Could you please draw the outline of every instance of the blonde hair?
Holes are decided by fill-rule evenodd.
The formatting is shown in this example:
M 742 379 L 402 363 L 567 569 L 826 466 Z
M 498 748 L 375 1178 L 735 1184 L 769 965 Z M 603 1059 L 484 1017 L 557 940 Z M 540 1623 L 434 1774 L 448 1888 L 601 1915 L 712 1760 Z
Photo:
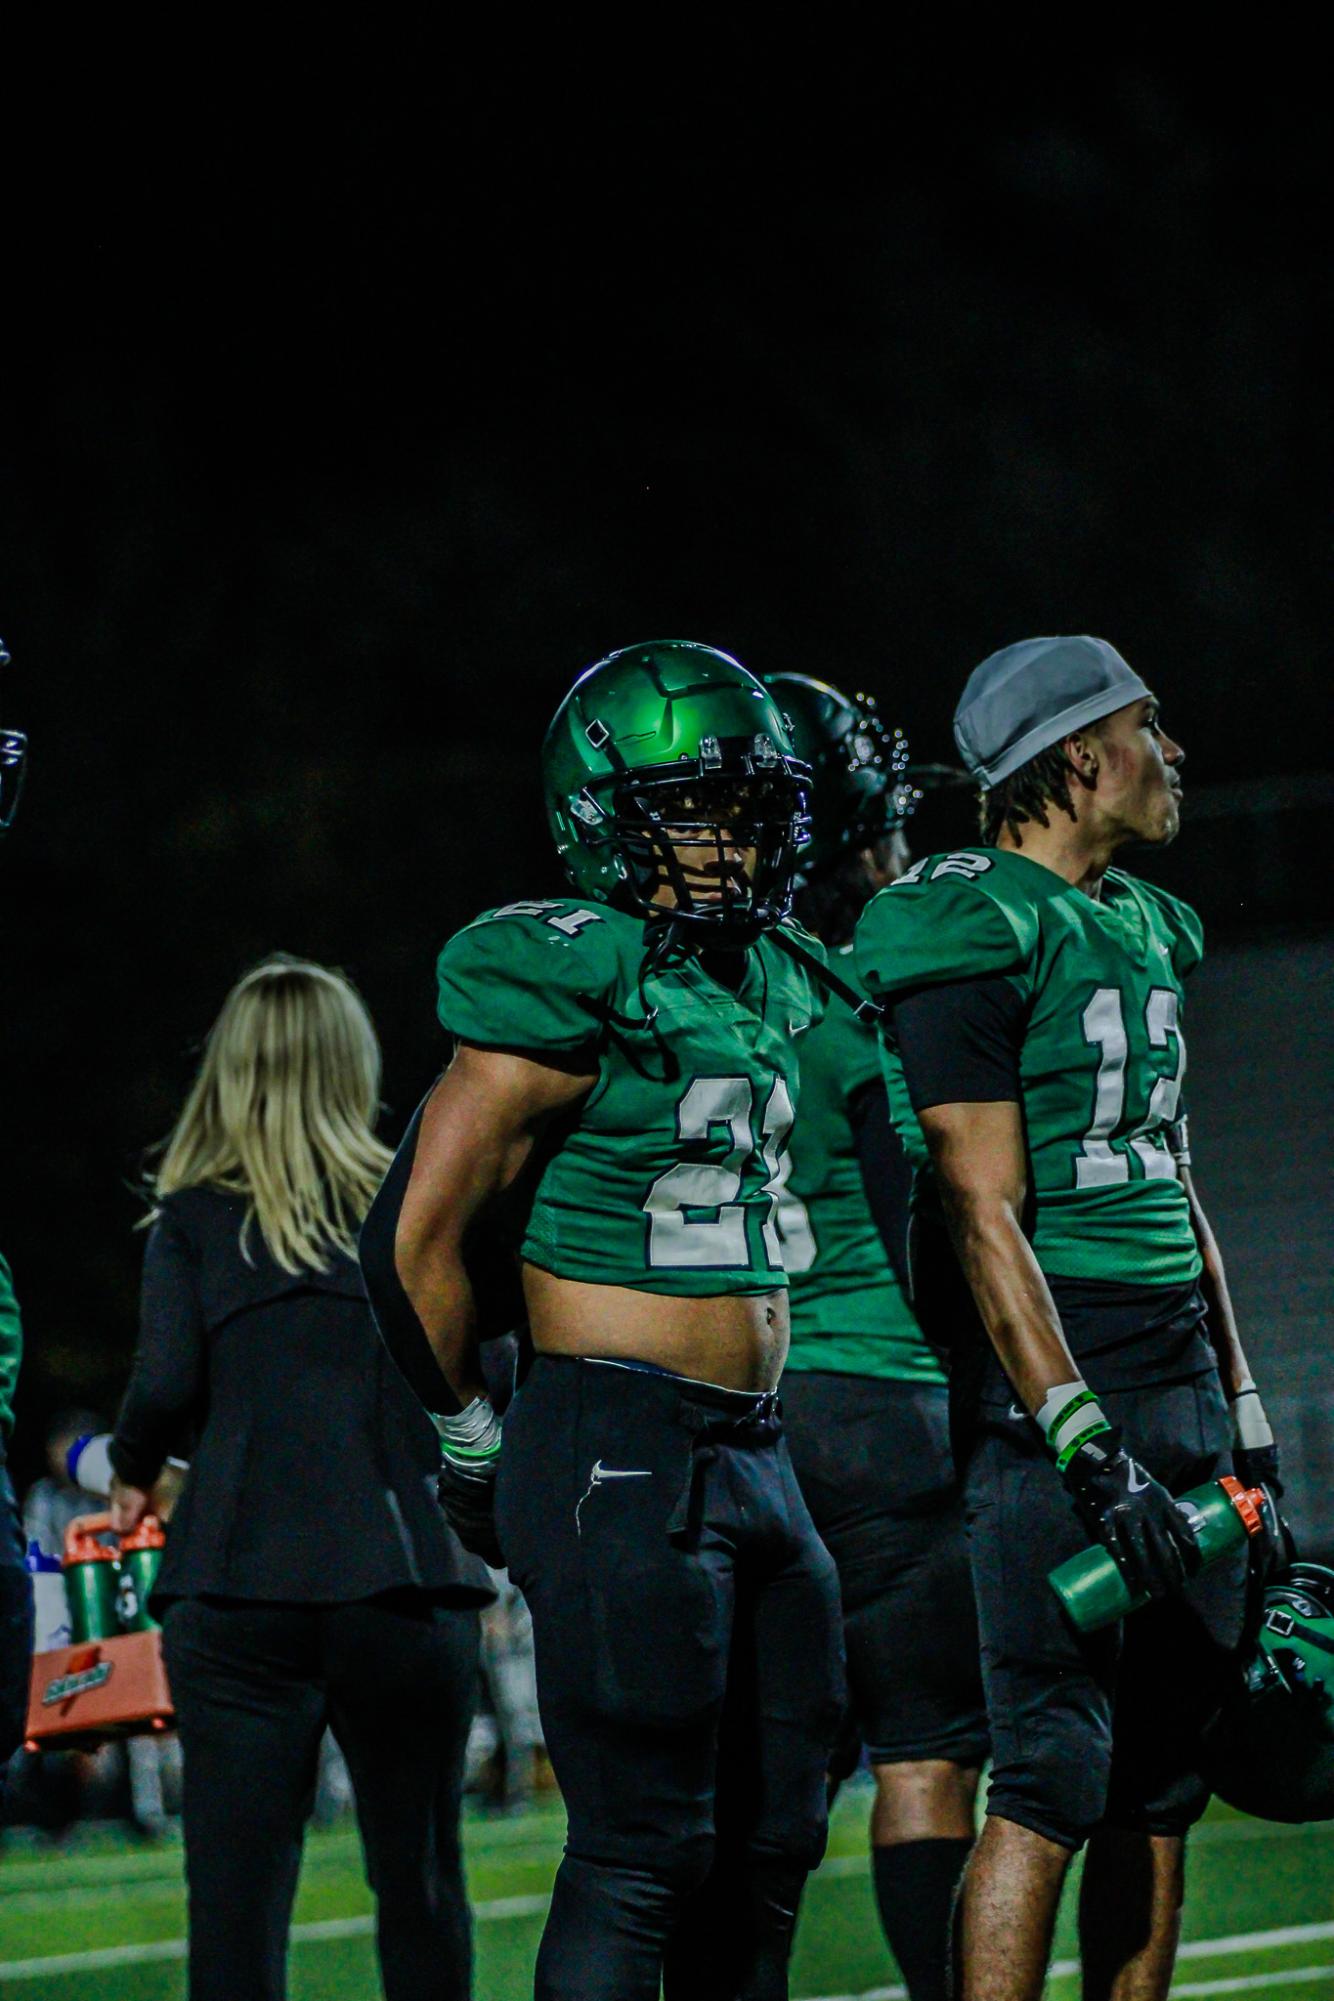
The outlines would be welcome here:
M 326 1269 L 331 1250 L 355 1254 L 355 1235 L 393 1155 L 373 1133 L 380 1083 L 380 1047 L 366 1007 L 348 980 L 337 971 L 278 953 L 251 969 L 229 993 L 207 1039 L 200 1067 L 150 1186 L 157 1198 L 200 1184 L 247 1196 L 248 1204 L 241 1234 L 244 1254 L 250 1223 L 256 1221 L 271 1257 L 283 1270 Z

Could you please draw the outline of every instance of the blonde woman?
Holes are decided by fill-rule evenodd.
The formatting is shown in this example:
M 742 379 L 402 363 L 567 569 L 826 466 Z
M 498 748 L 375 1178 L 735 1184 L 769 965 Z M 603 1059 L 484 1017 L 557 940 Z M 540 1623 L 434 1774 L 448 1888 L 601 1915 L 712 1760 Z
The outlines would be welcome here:
M 438 2001 L 470 1992 L 470 1932 L 457 1837 L 462 1763 L 476 1677 L 477 1606 L 493 1594 L 445 1526 L 435 1501 L 436 1435 L 382 1348 L 368 1309 L 355 1254 L 355 1235 L 389 1158 L 372 1131 L 379 1090 L 379 1047 L 364 1004 L 341 974 L 280 955 L 250 971 L 228 995 L 155 1178 L 156 1207 L 145 1255 L 140 1344 L 111 1447 L 113 1511 L 122 1531 L 139 1521 L 169 1452 L 191 1459 L 154 1596 L 183 1743 L 191 2001 L 278 2001 L 284 1992 L 288 1926 L 323 1729 L 332 1726 L 352 1770 L 369 1876 L 378 1896 L 380 1967 L 387 2001 Z

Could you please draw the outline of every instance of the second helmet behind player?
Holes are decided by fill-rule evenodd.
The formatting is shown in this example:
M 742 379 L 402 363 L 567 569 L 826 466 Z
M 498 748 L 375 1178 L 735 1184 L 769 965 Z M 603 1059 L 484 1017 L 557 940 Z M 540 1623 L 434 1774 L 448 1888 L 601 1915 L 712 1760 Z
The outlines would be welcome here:
M 819 806 L 810 838 L 801 851 L 798 865 L 801 881 L 808 882 L 824 874 L 843 857 L 874 845 L 909 819 L 922 797 L 908 776 L 909 743 L 902 729 L 890 728 L 879 715 L 874 699 L 860 693 L 851 698 L 819 679 L 783 671 L 765 678 L 790 728 L 795 747 L 809 766 Z
M 787 915 L 796 856 L 808 833 L 810 768 L 797 758 L 779 705 L 760 682 L 731 657 L 708 646 L 667 640 L 620 649 L 584 672 L 559 708 L 542 747 L 544 790 L 552 833 L 567 872 L 580 894 L 708 931 L 731 943 L 744 943 Z

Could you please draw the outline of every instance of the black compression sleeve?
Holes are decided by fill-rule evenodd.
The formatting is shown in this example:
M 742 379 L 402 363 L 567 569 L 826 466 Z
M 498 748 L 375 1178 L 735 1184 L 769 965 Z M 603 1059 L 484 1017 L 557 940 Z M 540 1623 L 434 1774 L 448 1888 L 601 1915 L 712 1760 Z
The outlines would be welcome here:
M 911 1101 L 916 1112 L 937 1104 L 1021 1101 L 1020 1055 L 1026 1024 L 1027 1002 L 1009 979 L 999 976 L 916 990 L 893 1003 L 893 1025 Z
M 195 1251 L 181 1224 L 170 1211 L 164 1211 L 153 1224 L 145 1251 L 141 1296 L 140 1331 L 131 1377 L 120 1410 L 109 1452 L 114 1471 L 125 1483 L 145 1489 L 152 1488 L 170 1451 L 181 1449 L 204 1404 L 206 1385 L 206 1344 Z
M 377 1327 L 389 1353 L 424 1408 L 431 1413 L 454 1415 L 460 1408 L 399 1277 L 395 1254 L 397 1224 L 411 1174 L 425 1101 L 410 1123 L 394 1159 L 363 1223 L 358 1246 L 361 1268 Z
M 889 1261 L 905 1293 L 910 1291 L 907 1244 L 909 1205 L 913 1171 L 890 1119 L 885 1085 L 878 1081 L 866 1085 L 851 1099 L 849 1110 L 856 1151 L 866 1196 Z

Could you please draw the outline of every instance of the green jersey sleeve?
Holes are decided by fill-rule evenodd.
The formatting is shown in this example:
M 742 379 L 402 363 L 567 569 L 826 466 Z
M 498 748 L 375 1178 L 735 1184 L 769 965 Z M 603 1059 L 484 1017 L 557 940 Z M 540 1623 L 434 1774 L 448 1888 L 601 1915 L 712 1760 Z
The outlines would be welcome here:
M 596 1047 L 602 1037 L 616 983 L 618 964 L 612 928 L 600 911 L 569 899 L 515 903 L 487 913 L 453 936 L 437 960 L 438 1013 L 441 1023 L 458 1038 L 503 1050 L 570 1052 Z
M 1160 888 L 1139 879 L 1138 884 L 1141 893 L 1152 902 L 1170 936 L 1172 964 L 1179 980 L 1183 980 L 1198 967 L 1204 957 L 1204 930 L 1201 918 L 1191 906 Z
M 20 1316 L 9 1267 L 4 1257 L 0 1254 L 0 1457 L 6 1447 L 13 1428 L 14 1395 L 22 1353 L 22 1333 Z
M 805 954 L 814 959 L 823 967 L 829 966 L 829 954 L 824 942 L 790 916 L 778 929 L 792 938 Z M 810 1012 L 809 1017 L 800 1024 L 801 1029 L 817 1025 L 828 1013 L 831 1001 L 829 990 L 816 972 L 802 966 L 807 981 Z M 788 963 L 795 966 L 800 963 L 787 954 Z
M 855 938 L 855 967 L 865 989 L 876 998 L 887 999 L 916 988 L 998 975 L 1022 976 L 1035 950 L 1040 929 L 1034 911 L 1021 900 L 1005 894 L 1003 885 L 990 880 L 993 864 L 984 850 L 926 857 L 896 883 L 876 894 L 862 916 Z

